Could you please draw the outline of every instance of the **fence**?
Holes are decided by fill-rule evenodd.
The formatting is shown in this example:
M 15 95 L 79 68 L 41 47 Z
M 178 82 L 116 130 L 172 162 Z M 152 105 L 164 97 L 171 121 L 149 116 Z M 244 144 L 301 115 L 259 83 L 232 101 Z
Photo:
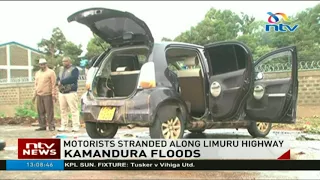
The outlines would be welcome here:
M 23 83 L 30 82 L 28 77 L 19 77 L 15 78 L 11 78 L 11 82 L 9 83 L 8 83 L 6 78 L 4 79 L 0 79 L 0 84 L 4 84 L 17 83 Z M 85 80 L 86 78 L 86 76 L 84 75 L 80 75 L 79 78 L 79 80 Z M 32 83 L 34 80 L 34 76 L 32 79 Z
M 278 63 L 274 64 L 263 64 L 255 69 L 259 70 L 257 71 L 264 72 L 282 72 L 291 71 L 292 64 L 290 63 Z M 298 70 L 320 70 L 320 61 L 301 61 L 299 62 L 298 63 Z
M 286 72 L 291 70 L 291 64 L 289 63 L 278 63 L 276 64 L 264 64 L 256 68 L 261 72 Z M 303 70 L 320 70 L 320 61 L 302 61 L 298 63 L 298 68 L 300 71 Z M 30 82 L 28 78 L 29 77 L 19 77 L 17 78 L 11 78 L 11 83 L 21 83 Z M 7 84 L 7 79 L 0 79 L 0 84 Z M 79 78 L 79 80 L 84 80 L 86 79 L 85 75 L 80 75 Z M 34 81 L 34 77 L 33 76 L 32 81 Z

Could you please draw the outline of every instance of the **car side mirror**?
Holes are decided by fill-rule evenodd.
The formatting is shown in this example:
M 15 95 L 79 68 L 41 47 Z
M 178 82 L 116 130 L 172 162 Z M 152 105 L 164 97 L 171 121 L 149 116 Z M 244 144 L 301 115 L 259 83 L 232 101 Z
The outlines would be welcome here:
M 264 76 L 262 72 L 258 72 L 256 75 L 255 80 L 262 80 Z

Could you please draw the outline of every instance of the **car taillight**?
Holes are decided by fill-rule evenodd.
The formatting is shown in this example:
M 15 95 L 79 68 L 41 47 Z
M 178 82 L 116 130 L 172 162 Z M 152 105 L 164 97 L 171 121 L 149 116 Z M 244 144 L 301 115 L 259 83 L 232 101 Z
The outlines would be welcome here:
M 138 84 L 138 88 L 141 89 L 145 89 L 152 88 L 156 87 L 155 70 L 155 67 L 153 62 L 146 62 L 141 68 Z
M 97 69 L 97 68 L 92 67 L 88 70 L 86 78 L 86 82 L 85 87 L 87 91 L 91 90 L 91 86 L 94 78 L 95 73 Z

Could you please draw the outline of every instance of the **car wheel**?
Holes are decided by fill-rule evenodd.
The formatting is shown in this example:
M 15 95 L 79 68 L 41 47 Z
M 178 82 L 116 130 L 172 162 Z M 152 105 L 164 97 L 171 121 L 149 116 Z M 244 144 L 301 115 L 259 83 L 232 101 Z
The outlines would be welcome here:
M 185 120 L 182 115 L 181 112 L 177 111 L 170 106 L 168 106 L 172 108 L 163 107 L 165 108 L 160 108 L 156 115 L 153 125 L 149 128 L 150 136 L 153 139 L 179 139 L 183 138 L 185 127 Z M 167 110 L 170 109 L 170 113 L 169 114 Z
M 87 134 L 88 134 L 90 138 L 96 139 L 101 138 L 113 138 L 116 134 L 118 130 L 118 125 L 116 124 L 98 123 L 90 122 L 86 122 L 86 128 Z
M 252 122 L 249 127 L 248 130 L 249 134 L 253 137 L 255 138 L 258 137 L 266 137 L 268 135 L 272 128 L 272 123 L 264 122 Z
M 205 130 L 206 129 L 202 129 L 198 130 L 187 130 L 191 133 L 194 133 L 199 134 L 204 132 Z

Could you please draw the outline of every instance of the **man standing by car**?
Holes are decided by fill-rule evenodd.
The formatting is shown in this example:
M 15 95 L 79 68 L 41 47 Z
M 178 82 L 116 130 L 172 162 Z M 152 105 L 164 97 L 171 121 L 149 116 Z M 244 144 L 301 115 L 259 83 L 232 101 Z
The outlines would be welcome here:
M 47 126 L 47 121 L 48 123 L 49 128 L 50 132 L 55 130 L 54 114 L 54 101 L 56 101 L 56 75 L 54 71 L 48 68 L 46 59 L 41 58 L 39 61 L 40 70 L 36 72 L 35 77 L 35 90 L 34 95 L 32 100 L 33 104 L 37 98 L 37 105 L 38 117 L 39 125 L 40 127 L 35 131 L 42 131 L 46 130 Z
M 63 62 L 63 66 L 60 70 L 59 74 L 57 78 L 57 82 L 59 89 L 60 93 L 59 94 L 59 98 L 61 117 L 61 127 L 57 131 L 62 132 L 68 130 L 66 129 L 68 125 L 68 106 L 70 110 L 72 115 L 72 131 L 75 132 L 79 131 L 80 123 L 79 115 L 78 102 L 78 94 L 77 96 L 78 84 L 79 72 L 78 68 L 72 65 L 70 57 L 64 57 L 62 61 Z

